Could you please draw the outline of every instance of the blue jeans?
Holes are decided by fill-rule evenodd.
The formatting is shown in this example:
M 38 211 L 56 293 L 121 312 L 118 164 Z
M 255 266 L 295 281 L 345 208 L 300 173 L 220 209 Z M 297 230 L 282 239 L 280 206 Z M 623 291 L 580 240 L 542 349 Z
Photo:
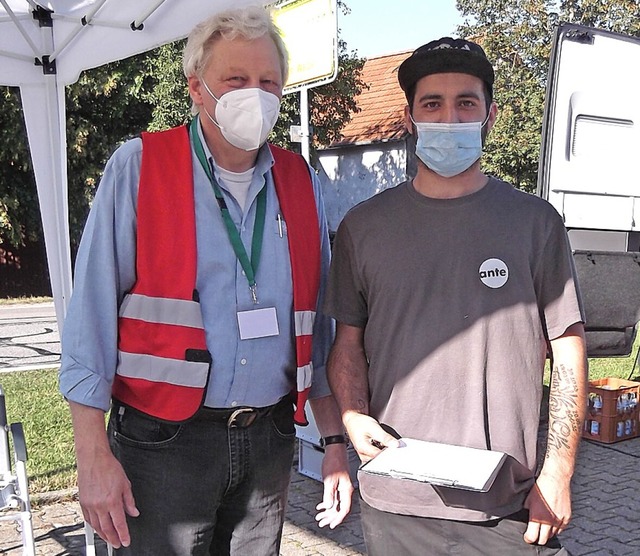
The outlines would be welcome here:
M 131 547 L 118 549 L 115 554 L 129 556 L 244 555 L 278 555 L 280 545 L 294 450 L 295 433 L 292 404 L 279 402 L 270 414 L 257 418 L 248 428 L 228 428 L 226 422 L 210 420 L 202 411 L 192 420 L 183 424 L 167 424 L 129 409 L 116 406 L 112 409 L 109 424 L 109 435 L 112 451 L 123 466 L 130 481 L 140 516 L 127 519 L 131 535 Z

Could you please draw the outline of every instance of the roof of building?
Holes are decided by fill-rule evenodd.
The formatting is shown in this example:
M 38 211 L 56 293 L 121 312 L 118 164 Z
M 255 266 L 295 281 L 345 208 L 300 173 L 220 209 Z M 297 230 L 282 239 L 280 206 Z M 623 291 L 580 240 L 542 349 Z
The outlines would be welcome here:
M 390 141 L 402 138 L 406 133 L 403 116 L 406 103 L 405 97 L 398 83 L 397 74 L 399 65 L 410 55 L 411 51 L 398 53 L 367 59 L 360 78 L 370 86 L 364 90 L 355 98 L 360 111 L 352 115 L 351 121 L 345 125 L 342 131 L 342 139 L 333 143 L 332 147 Z

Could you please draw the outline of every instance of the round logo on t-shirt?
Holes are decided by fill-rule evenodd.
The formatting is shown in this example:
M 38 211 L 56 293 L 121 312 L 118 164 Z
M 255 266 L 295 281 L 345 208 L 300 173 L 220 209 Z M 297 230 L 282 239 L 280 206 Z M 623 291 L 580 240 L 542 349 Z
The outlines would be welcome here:
M 509 276 L 509 270 L 506 264 L 502 260 L 495 258 L 491 258 L 484 261 L 479 268 L 479 275 L 480 279 L 487 287 L 495 289 L 505 285 Z

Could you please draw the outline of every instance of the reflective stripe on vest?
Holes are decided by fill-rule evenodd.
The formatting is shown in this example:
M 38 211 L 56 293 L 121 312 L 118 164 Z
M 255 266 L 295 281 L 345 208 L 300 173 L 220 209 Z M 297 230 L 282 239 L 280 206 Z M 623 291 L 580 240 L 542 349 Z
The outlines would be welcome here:
M 316 313 L 315 311 L 295 311 L 294 315 L 295 333 L 297 338 L 304 336 L 312 337 Z M 304 391 L 311 387 L 313 378 L 313 366 L 310 360 L 309 363 L 297 368 L 297 392 Z
M 119 316 L 149 322 L 170 324 L 198 328 L 203 328 L 202 316 L 199 303 L 190 300 L 155 298 L 138 294 L 128 294 L 121 304 Z
M 194 388 L 201 388 L 206 385 L 209 368 L 209 363 L 180 360 L 143 354 L 130 353 L 119 351 L 118 356 L 118 374 L 130 378 L 143 379 L 153 382 L 159 382 Z
M 304 391 L 310 388 L 312 384 L 313 374 L 313 368 L 312 363 L 308 363 L 310 364 L 304 366 L 297 369 L 297 388 L 298 392 Z
M 314 311 L 295 311 L 294 317 L 295 325 L 295 332 L 296 336 L 305 335 L 311 336 L 313 333 L 313 328 L 315 320 L 316 312 Z

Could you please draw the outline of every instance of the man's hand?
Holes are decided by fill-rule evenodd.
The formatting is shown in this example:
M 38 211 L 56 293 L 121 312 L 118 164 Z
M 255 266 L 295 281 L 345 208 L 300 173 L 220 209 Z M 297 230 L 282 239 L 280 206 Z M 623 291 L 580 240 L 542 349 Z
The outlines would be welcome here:
M 354 489 L 350 479 L 346 444 L 331 444 L 326 446 L 322 466 L 322 473 L 324 486 L 323 501 L 315 507 L 319 512 L 315 518 L 321 528 L 327 525 L 332 529 L 341 523 L 350 511 L 352 495 Z
M 399 447 L 399 441 L 383 430 L 377 420 L 369 416 L 353 411 L 347 411 L 343 417 L 343 422 L 347 430 L 348 435 L 352 443 L 362 462 L 366 462 L 375 457 L 380 453 L 381 449 L 388 447 Z
M 551 538 L 564 530 L 571 519 L 571 502 L 570 481 L 574 471 L 578 447 L 586 411 L 587 387 L 588 377 L 584 326 L 580 323 L 575 323 L 556 339 L 550 341 L 553 361 L 550 383 L 549 414 L 549 427 L 545 459 L 541 473 L 525 502 L 525 507 L 530 511 L 529 523 L 523 539 L 528 543 L 543 545 Z
M 84 518 L 95 530 L 101 538 L 109 543 L 115 548 L 130 546 L 130 537 L 125 515 L 135 517 L 139 515 L 132 493 L 130 484 L 120 464 L 110 451 L 99 457 L 91 458 L 91 462 L 78 462 L 78 482 L 80 503 Z
M 133 496 L 130 483 L 121 465 L 113 455 L 110 449 L 105 428 L 105 413 L 98 409 L 69 401 L 74 431 L 78 476 L 79 497 L 84 518 L 95 530 L 101 538 L 116 548 L 130 545 L 130 537 L 125 515 L 135 517 L 139 515 Z
M 530 511 L 528 527 L 524 535 L 525 543 L 545 545 L 550 539 L 564 530 L 569 523 L 571 516 L 571 507 L 570 488 L 567 480 L 556 481 L 541 474 L 526 498 L 524 506 Z

